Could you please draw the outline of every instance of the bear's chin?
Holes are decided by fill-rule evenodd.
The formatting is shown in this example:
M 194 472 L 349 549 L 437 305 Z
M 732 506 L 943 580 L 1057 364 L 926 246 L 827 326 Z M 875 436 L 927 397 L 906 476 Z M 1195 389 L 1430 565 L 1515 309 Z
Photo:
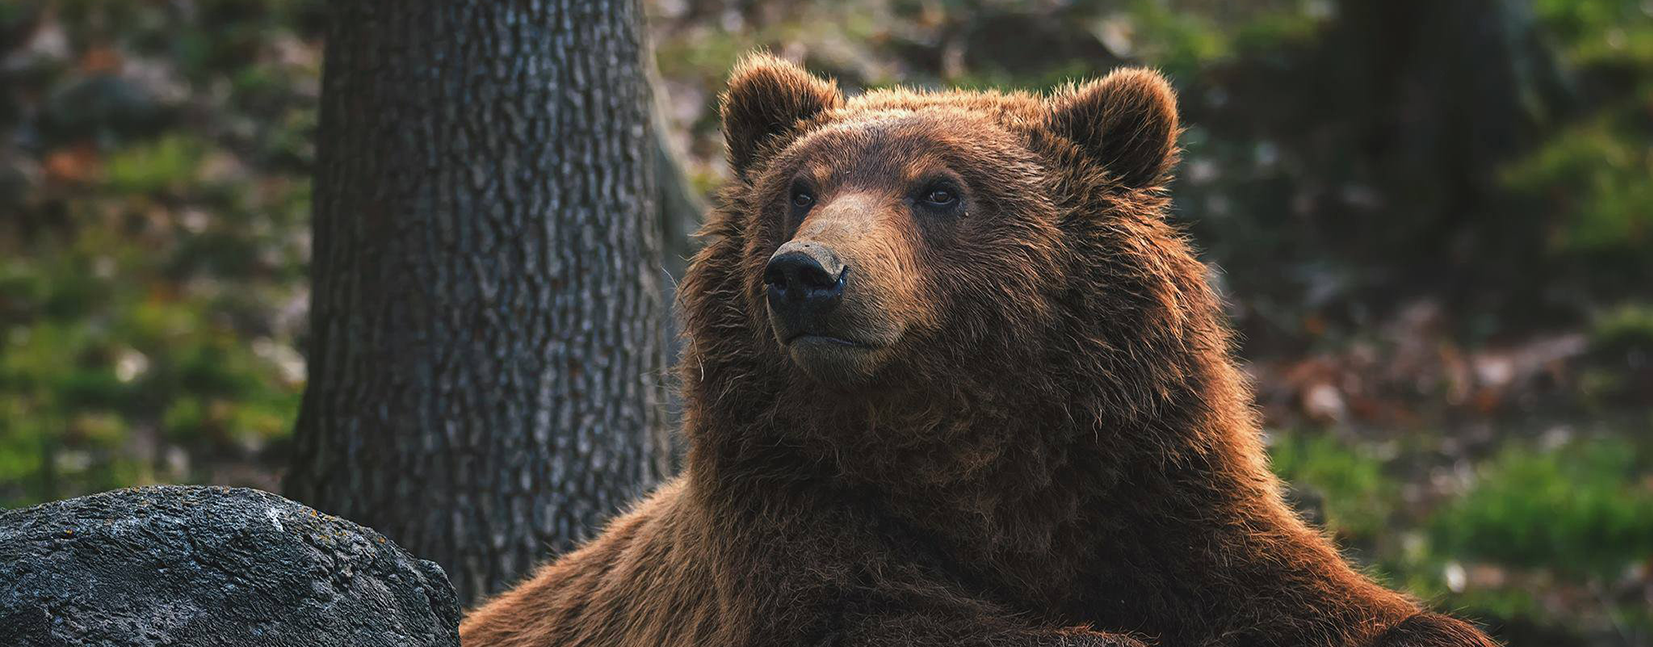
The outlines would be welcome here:
M 805 334 L 794 339 L 787 344 L 787 353 L 797 367 L 812 380 L 826 386 L 839 389 L 852 389 L 866 386 L 871 383 L 884 363 L 887 349 L 831 337 Z

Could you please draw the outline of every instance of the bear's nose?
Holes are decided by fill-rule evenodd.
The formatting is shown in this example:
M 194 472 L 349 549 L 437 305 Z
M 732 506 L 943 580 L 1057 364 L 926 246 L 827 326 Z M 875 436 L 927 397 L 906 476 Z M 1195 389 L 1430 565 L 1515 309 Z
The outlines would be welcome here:
M 841 300 L 847 277 L 848 269 L 832 250 L 818 243 L 793 241 L 782 245 L 771 257 L 767 264 L 764 275 L 770 307 L 778 314 L 793 320 L 793 324 L 803 324 L 809 317 L 823 315 L 832 310 Z

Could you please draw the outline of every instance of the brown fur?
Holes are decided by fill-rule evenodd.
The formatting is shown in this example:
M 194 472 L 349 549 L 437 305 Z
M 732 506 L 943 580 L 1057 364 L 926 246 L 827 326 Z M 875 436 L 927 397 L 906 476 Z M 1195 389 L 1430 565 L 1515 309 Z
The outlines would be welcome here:
M 685 473 L 610 525 L 602 535 L 471 614 L 461 628 L 469 647 L 542 647 L 554 645 L 1043 645 L 1493 645 L 1483 634 L 1369 582 L 1284 504 L 1262 448 L 1248 388 L 1233 362 L 1228 330 L 1201 263 L 1163 216 L 1168 204 L 1160 188 L 1175 159 L 1176 111 L 1170 88 L 1152 71 L 1123 71 L 1045 98 L 1023 93 L 876 91 L 845 101 L 832 84 L 761 55 L 735 69 L 723 114 L 738 175 L 703 233 L 710 239 L 681 286 L 688 342 L 681 370 L 690 450 Z M 810 356 L 777 339 L 766 314 L 762 273 L 771 253 L 793 237 L 816 236 L 842 248 L 855 268 L 839 328 L 879 339 L 872 349 Z M 906 196 L 916 177 L 949 172 L 962 184 L 961 212 L 944 218 L 920 212 Z M 803 213 L 788 206 L 789 186 L 816 186 L 816 205 Z

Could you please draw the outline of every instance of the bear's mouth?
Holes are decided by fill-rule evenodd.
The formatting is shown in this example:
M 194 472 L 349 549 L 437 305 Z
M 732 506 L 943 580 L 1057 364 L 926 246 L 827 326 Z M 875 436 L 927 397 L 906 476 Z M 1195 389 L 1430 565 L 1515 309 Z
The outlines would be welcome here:
M 786 352 L 795 366 L 819 383 L 847 387 L 865 383 L 872 378 L 887 358 L 889 345 L 871 343 L 841 336 L 813 333 L 800 333 L 789 336 L 785 346 Z
M 829 335 L 799 332 L 793 335 L 785 341 L 787 346 L 791 346 L 796 343 L 813 344 L 822 344 L 871 350 L 878 347 L 868 343 Z

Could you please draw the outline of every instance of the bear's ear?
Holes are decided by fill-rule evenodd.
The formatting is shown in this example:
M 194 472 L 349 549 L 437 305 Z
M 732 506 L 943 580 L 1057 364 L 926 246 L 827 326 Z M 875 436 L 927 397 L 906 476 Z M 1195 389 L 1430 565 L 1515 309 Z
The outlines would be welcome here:
M 1154 70 L 1127 68 L 1114 71 L 1101 79 L 1066 88 L 1047 100 L 1046 127 L 1069 139 L 1104 166 L 1120 184 L 1132 189 L 1151 187 L 1163 182 L 1177 159 L 1178 117 L 1174 92 L 1166 80 Z
M 813 76 L 790 62 L 766 54 L 759 53 L 746 56 L 734 69 L 721 102 L 721 113 L 730 164 L 742 178 L 774 138 L 796 134 L 794 130 L 798 122 L 842 105 L 843 98 L 834 82 Z

